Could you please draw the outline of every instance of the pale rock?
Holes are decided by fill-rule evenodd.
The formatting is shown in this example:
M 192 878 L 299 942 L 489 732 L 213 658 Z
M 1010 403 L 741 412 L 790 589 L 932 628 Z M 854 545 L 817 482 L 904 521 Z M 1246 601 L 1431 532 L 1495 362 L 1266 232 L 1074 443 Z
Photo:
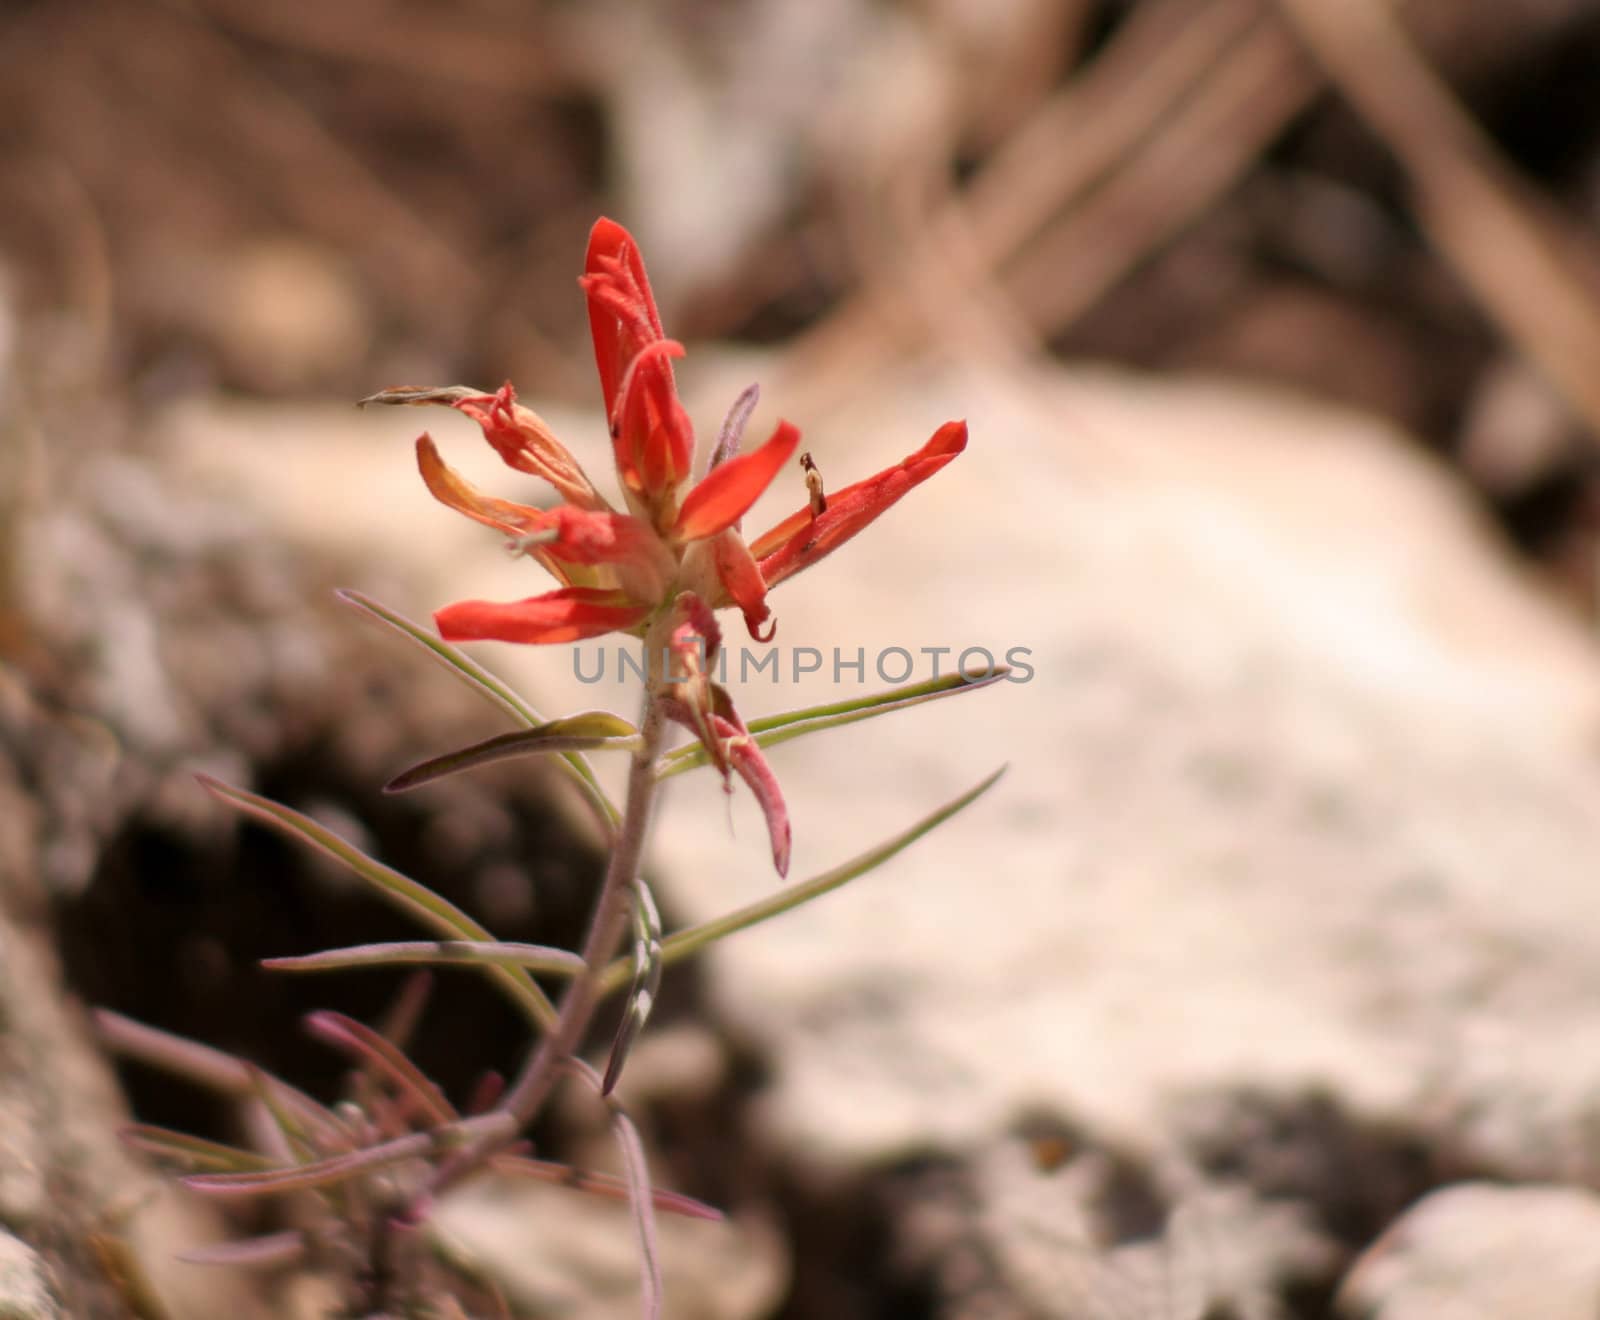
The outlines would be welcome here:
M 43 1259 L 24 1242 L 8 1233 L 0 1232 L 0 1320 L 59 1320 L 63 1312 L 50 1286 L 49 1271 Z
M 1540 1320 L 1591 1320 L 1600 1310 L 1600 1199 L 1586 1189 L 1555 1186 L 1513 1186 L 1475 1183 L 1449 1186 L 1429 1195 L 1404 1215 L 1358 1261 L 1347 1277 L 1338 1299 L 1339 1314 L 1354 1320 L 1504 1320 L 1509 1317 L 1536 1317 Z
M 1449 1126 L 1474 1156 L 1532 1176 L 1562 1176 L 1582 1155 L 1600 1075 L 1600 953 L 1592 859 L 1600 853 L 1600 670 L 1594 641 L 1519 570 L 1466 493 L 1412 443 L 1372 418 L 1236 383 L 1087 368 L 993 372 L 935 368 L 883 376 L 869 399 L 795 418 L 831 490 L 909 453 L 950 416 L 970 419 L 969 451 L 838 555 L 774 592 L 781 672 L 730 685 L 745 716 L 881 689 L 875 660 L 898 646 L 929 676 L 932 646 L 1019 653 L 1032 674 L 959 698 L 775 748 L 771 758 L 794 816 L 796 878 L 830 867 L 903 829 L 1004 762 L 1010 772 L 984 800 L 872 876 L 713 951 L 706 978 L 716 1009 L 773 1062 L 762 1136 L 818 1168 L 859 1167 L 920 1149 L 978 1150 L 1023 1109 L 1045 1107 L 1136 1153 L 1169 1147 L 1186 1097 L 1247 1087 L 1269 1095 L 1327 1094 L 1346 1113 L 1386 1124 Z M 390 585 L 410 610 L 469 596 L 513 600 L 548 588 L 535 566 L 501 555 L 493 535 L 433 505 L 396 448 L 426 425 L 473 480 L 512 499 L 536 494 L 533 484 L 501 467 L 468 422 L 442 413 L 290 415 L 208 409 L 173 419 L 177 460 L 196 478 L 223 482 L 298 538 L 380 565 L 352 585 Z M 667 904 L 687 920 L 709 918 L 774 890 L 759 812 L 706 775 L 672 781 L 653 854 Z M 482 647 L 476 653 L 551 711 L 636 708 L 637 683 L 582 683 L 565 648 Z M 776 363 L 694 353 L 682 373 L 691 412 L 707 437 L 736 391 Z M 607 449 L 596 411 L 550 418 L 608 490 Z M 745 518 L 750 535 L 805 502 L 796 469 Z M 782 381 L 768 389 L 751 436 L 788 414 Z M 731 614 L 725 621 L 734 663 L 747 639 Z M 795 663 L 805 645 L 824 654 L 817 673 Z
M 450 1238 L 455 1239 L 468 1260 L 494 1278 L 514 1306 L 539 1314 L 558 1314 L 571 1320 L 620 1320 L 641 1314 L 641 1248 L 629 1206 L 553 1186 L 483 1178 L 474 1181 L 439 1204 L 434 1223 Z M 781 1298 L 786 1275 L 783 1249 L 774 1225 L 754 1217 L 716 1223 L 658 1214 L 656 1224 L 665 1300 L 664 1320 L 738 1320 L 771 1314 Z

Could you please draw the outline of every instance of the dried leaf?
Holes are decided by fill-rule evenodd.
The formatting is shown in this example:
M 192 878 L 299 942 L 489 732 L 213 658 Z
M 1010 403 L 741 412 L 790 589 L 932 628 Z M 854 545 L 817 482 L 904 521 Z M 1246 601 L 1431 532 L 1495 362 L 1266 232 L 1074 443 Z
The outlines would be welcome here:
M 647 884 L 640 878 L 635 881 L 635 899 L 633 911 L 634 938 L 632 955 L 634 974 L 623 1016 L 619 1024 L 601 1086 L 601 1095 L 609 1096 L 619 1078 L 629 1050 L 649 1018 L 660 985 L 662 973 L 662 930 L 659 912 Z
M 534 728 L 503 734 L 420 763 L 402 772 L 383 786 L 386 793 L 405 792 L 447 776 L 503 760 L 532 755 L 592 750 L 635 750 L 638 745 L 637 730 L 625 720 L 605 712 L 590 712 L 545 723 Z

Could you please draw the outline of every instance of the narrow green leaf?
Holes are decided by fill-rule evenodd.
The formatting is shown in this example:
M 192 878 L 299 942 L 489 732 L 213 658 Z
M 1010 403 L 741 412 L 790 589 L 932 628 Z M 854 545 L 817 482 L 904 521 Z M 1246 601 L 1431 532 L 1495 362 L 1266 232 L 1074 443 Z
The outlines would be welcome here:
M 237 1174 L 199 1174 L 182 1179 L 185 1185 L 196 1191 L 222 1196 L 262 1195 L 331 1187 L 364 1173 L 428 1154 L 432 1146 L 427 1135 L 418 1133 L 363 1150 L 341 1154 L 325 1159 L 290 1166 Z
M 545 732 L 556 735 L 568 735 L 576 737 L 592 737 L 604 739 L 618 739 L 638 736 L 638 729 L 631 723 L 622 717 L 608 711 L 589 711 L 548 721 L 542 728 Z
M 397 632 L 420 648 L 431 658 L 523 725 L 532 729 L 544 722 L 539 714 L 507 685 L 459 650 L 409 619 L 353 589 L 336 590 L 336 596 L 344 603 Z M 565 772 L 577 785 L 608 831 L 614 831 L 621 818 L 621 813 L 605 792 L 581 752 L 571 751 L 562 755 Z
M 434 930 L 453 938 L 474 941 L 493 941 L 489 932 L 460 909 L 416 881 L 366 855 L 326 827 L 284 805 L 202 774 L 198 776 L 199 783 L 215 796 L 274 829 L 306 843 L 349 868 L 381 896 Z M 556 1022 L 556 1012 L 547 996 L 526 971 L 491 964 L 489 972 L 538 1028 L 548 1031 Z
M 313 1125 L 306 1122 L 303 1115 L 273 1087 L 274 1079 L 262 1069 L 247 1063 L 253 1093 L 263 1109 L 275 1125 L 287 1151 L 300 1163 L 310 1162 L 330 1140 L 337 1141 L 344 1131 L 336 1123 L 331 1127 L 326 1124 Z
M 418 971 L 405 978 L 394 998 L 380 1020 L 379 1031 L 399 1048 L 407 1048 L 420 1024 L 431 992 L 433 977 L 429 971 Z
M 624 1173 L 639 1248 L 643 1313 L 647 1320 L 660 1320 L 664 1291 L 648 1162 L 637 1128 L 624 1110 L 613 1101 L 611 1107 L 611 1127 L 622 1157 Z
M 354 589 L 340 588 L 334 592 L 338 599 L 401 634 L 513 718 L 530 727 L 540 724 L 542 720 L 538 713 L 508 686 L 454 646 L 444 641 L 410 619 Z
M 175 1258 L 186 1264 L 240 1268 L 275 1269 L 304 1259 L 309 1249 L 304 1234 L 296 1229 L 276 1233 L 187 1249 L 176 1254 Z
M 530 729 L 503 734 L 417 764 L 399 774 L 384 786 L 385 793 L 405 792 L 449 775 L 503 760 L 530 755 L 595 750 L 634 750 L 640 745 L 636 729 L 624 719 L 605 712 L 592 712 L 550 721 Z
M 306 1022 L 312 1033 L 352 1056 L 375 1078 L 380 1074 L 432 1124 L 441 1125 L 454 1121 L 459 1117 L 440 1089 L 401 1049 L 377 1032 L 357 1020 L 331 1010 L 319 1010 L 308 1015 Z
M 981 797 L 1000 779 L 1007 767 L 1002 766 L 970 789 L 901 833 L 835 868 L 796 885 L 787 886 L 768 897 L 707 922 L 673 934 L 662 942 L 662 964 L 672 964 L 696 953 L 717 940 L 760 923 L 818 897 L 879 866 Z M 630 981 L 631 965 L 627 958 L 617 958 L 606 968 L 601 985 L 602 994 L 614 993 Z
M 367 1172 L 415 1158 L 435 1156 L 442 1152 L 458 1150 L 477 1140 L 505 1139 L 515 1127 L 507 1115 L 498 1113 L 396 1138 L 371 1147 L 313 1162 L 238 1174 L 198 1174 L 182 1179 L 185 1185 L 195 1190 L 221 1196 L 239 1196 L 272 1194 L 332 1186 Z
M 980 674 L 952 674 L 865 697 L 811 707 L 753 720 L 747 725 L 756 743 L 763 748 L 828 729 L 836 728 L 928 702 L 989 686 L 1011 672 L 1005 665 Z M 703 744 L 691 743 L 666 754 L 657 773 L 660 780 L 710 763 Z
M 238 1172 L 257 1171 L 271 1166 L 271 1161 L 260 1153 L 152 1125 L 134 1124 L 123 1129 L 121 1136 L 125 1143 L 141 1152 L 190 1172 Z
M 604 1093 L 602 1079 L 591 1066 L 575 1056 L 566 1061 L 566 1068 L 600 1091 L 609 1112 L 613 1137 L 617 1140 L 623 1163 L 623 1180 L 633 1215 L 640 1253 L 643 1312 L 647 1320 L 659 1320 L 663 1297 L 662 1275 L 654 1216 L 655 1202 L 645 1150 L 636 1126 L 616 1097 Z
M 113 1051 L 230 1097 L 245 1098 L 254 1095 L 263 1075 L 260 1069 L 241 1058 L 110 1011 L 98 1008 L 92 1015 L 100 1041 Z M 299 1122 L 325 1135 L 338 1131 L 338 1123 L 332 1112 L 311 1097 L 278 1078 L 267 1077 L 280 1102 L 294 1110 Z
M 263 968 L 293 972 L 317 972 L 390 965 L 487 965 L 569 976 L 579 974 L 586 965 L 578 954 L 555 947 L 492 940 L 486 941 L 416 941 L 383 943 L 321 951 L 308 955 L 262 959 Z
M 999 665 L 989 670 L 952 673 L 879 693 L 755 719 L 748 726 L 754 733 L 820 717 L 886 708 L 892 709 L 965 691 L 985 687 L 1013 672 L 1009 666 Z
M 496 1155 L 488 1163 L 495 1172 L 522 1177 L 565 1187 L 609 1200 L 626 1201 L 630 1199 L 630 1188 L 626 1181 L 609 1174 L 580 1169 L 560 1163 L 513 1155 Z M 652 1189 L 651 1200 L 657 1210 L 684 1217 L 719 1222 L 726 1218 L 723 1212 L 712 1206 L 683 1194 L 663 1189 Z

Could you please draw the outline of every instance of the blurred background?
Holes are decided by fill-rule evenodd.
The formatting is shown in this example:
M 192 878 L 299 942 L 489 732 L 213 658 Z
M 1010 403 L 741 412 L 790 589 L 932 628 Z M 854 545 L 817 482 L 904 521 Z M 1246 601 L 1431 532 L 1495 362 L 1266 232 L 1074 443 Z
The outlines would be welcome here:
M 1441 1316 L 1385 1231 L 1429 1193 L 1475 1177 L 1549 1184 L 1547 1241 L 1600 1241 L 1591 1186 L 1595 1068 L 1557 1084 L 1560 1030 L 1534 1062 L 1513 1048 L 1546 988 L 1584 1040 L 1594 951 L 1578 939 L 1562 982 L 1542 952 L 1583 926 L 1585 859 L 1600 830 L 1592 752 L 1600 679 L 1591 645 L 1600 558 L 1600 5 L 1591 0 L 898 0 L 343 0 L 14 0 L 0 8 L 0 905 L 53 970 L 8 976 L 43 1060 L 65 1026 L 28 1004 L 50 986 L 239 1052 L 326 1094 L 342 1064 L 294 1033 L 294 1014 L 329 1002 L 371 1020 L 394 983 L 288 984 L 255 973 L 256 957 L 406 933 L 330 870 L 229 819 L 192 788 L 199 768 L 293 802 L 466 903 L 507 939 L 572 940 L 596 871 L 595 840 L 546 781 L 491 773 L 414 803 L 375 792 L 398 765 L 496 729 L 489 714 L 326 604 L 332 583 L 356 581 L 422 615 L 462 586 L 467 540 L 448 541 L 398 446 L 435 417 L 363 418 L 349 404 L 387 385 L 514 382 L 603 471 L 587 321 L 575 282 L 589 225 L 608 213 L 639 238 L 702 436 L 749 378 L 806 430 L 831 486 L 858 479 L 967 411 L 976 442 L 944 492 L 785 617 L 871 643 L 946 640 L 952 610 L 983 643 L 1034 646 L 1043 678 L 1006 714 L 884 735 L 848 765 L 798 752 L 784 775 L 801 812 L 801 864 L 826 866 L 885 833 L 863 800 L 908 821 L 1013 755 L 1013 804 L 931 862 L 918 907 L 852 909 L 837 930 L 801 927 L 792 966 L 771 948 L 672 981 L 636 1096 L 665 1181 L 737 1212 L 722 1255 L 691 1235 L 668 1245 L 711 1280 L 678 1283 L 679 1314 L 701 1316 Z M 40 1168 L 59 1168 L 49 1117 L 76 1105 L 102 1170 L 74 1196 L 8 1208 L 83 1315 L 122 1313 L 86 1229 L 143 1184 L 111 1154 L 112 1100 L 20 1070 L 3 1086 Z M 945 880 L 986 909 L 1023 872 L 1074 898 L 1045 951 L 982 943 L 976 913 L 951 907 L 973 962 L 869 971 L 909 923 L 931 936 Z M 518 1057 L 518 1024 L 468 986 L 442 984 L 416 1053 L 453 1094 Z M 1277 955 L 1329 973 L 1301 1020 L 1254 1017 L 1277 943 L 1309 892 L 1330 924 L 1316 953 Z M 522 1314 L 632 1314 L 627 1252 L 576 1287 L 548 1260 L 513 1287 Z M 748 895 L 699 880 L 726 860 L 670 827 L 659 842 L 669 916 L 702 917 Z M 120 1075 L 139 1116 L 227 1136 L 228 1109 L 137 1067 Z M 1573 1311 L 1522 1282 L 1472 1315 L 1593 1315 L 1600 1257 L 1571 1247 Z M 1034 1019 L 1005 1021 L 985 967 L 1050 966 Z M 594 1116 L 561 1112 L 540 1141 L 590 1156 Z M 1251 908 L 1254 868 L 1327 883 Z M 919 978 L 977 996 L 916 1025 Z M 1175 1087 L 1214 1087 L 1176 1123 L 1140 1106 Z M 1508 1075 L 1571 1099 L 1553 1121 Z M 1570 868 L 1534 898 L 1506 893 L 1544 866 Z M 1015 1077 L 974 1048 L 986 1038 L 1029 1062 Z M 1303 817 L 1262 815 L 1303 779 Z M 1443 1241 L 1475 1240 L 1454 1210 L 1434 1214 Z M 845 970 L 819 999 L 816 948 Z M 1131 954 L 1138 932 L 1172 916 L 1171 934 Z M 884 1042 L 950 1066 L 921 1075 Z M 1206 882 L 1174 897 L 1172 860 Z M 860 1014 L 862 1056 L 833 1054 Z M 1490 1205 L 1483 1232 L 1531 1215 Z M 1418 1251 L 1420 1276 L 1466 1270 Z
M 1584 529 L 1592 398 L 1597 14 L 1581 0 L 1517 6 L 1413 0 L 1397 29 L 1387 6 L 1339 10 L 1240 1 L 955 3 L 401 4 L 363 0 L 338 6 L 176 1 L 143 5 L 13 4 L 5 16 L 5 254 L 18 377 L 52 387 L 109 384 L 136 409 L 195 392 L 358 398 L 377 381 L 515 379 L 526 393 L 587 403 L 591 375 L 572 262 L 596 213 L 613 213 L 636 230 L 679 338 L 784 345 L 791 369 L 825 390 L 870 380 L 874 363 L 938 343 L 955 351 L 1114 359 L 1154 368 L 1219 368 L 1289 383 L 1390 417 L 1463 468 L 1530 551 L 1552 562 Z

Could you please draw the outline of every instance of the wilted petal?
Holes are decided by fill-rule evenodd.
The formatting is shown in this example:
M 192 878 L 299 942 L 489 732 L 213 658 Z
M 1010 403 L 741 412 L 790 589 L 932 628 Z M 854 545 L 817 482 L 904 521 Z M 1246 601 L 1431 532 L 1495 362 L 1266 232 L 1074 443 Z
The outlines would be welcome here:
M 478 421 L 486 437 L 510 466 L 547 480 L 569 504 L 586 509 L 604 509 L 608 504 L 596 491 L 576 459 L 537 414 L 517 402 L 514 390 L 508 380 L 494 395 L 462 400 L 456 404 L 458 409 Z
M 826 511 L 815 516 L 809 505 L 782 521 L 750 547 L 768 589 L 826 556 L 861 530 L 921 482 L 928 479 L 964 450 L 967 440 L 967 426 L 964 421 L 944 424 L 919 451 L 876 475 L 827 496 Z
M 673 536 L 682 541 L 694 541 L 712 536 L 736 524 L 764 491 L 798 446 L 800 433 L 791 423 L 780 421 L 772 436 L 757 450 L 722 462 L 694 487 L 685 498 L 672 531 Z
M 444 462 L 430 436 L 424 434 L 416 443 L 419 468 L 430 492 L 445 505 L 483 524 L 527 540 L 526 550 L 566 585 L 595 585 L 595 575 L 569 571 L 567 565 L 616 565 L 622 583 L 636 599 L 657 596 L 675 567 L 670 552 L 649 525 L 633 517 L 608 510 L 588 510 L 565 505 L 545 511 L 483 494 Z
M 600 589 L 569 587 L 517 602 L 464 601 L 447 606 L 433 615 L 440 635 L 445 641 L 496 640 L 520 643 L 543 644 L 580 640 L 613 631 L 626 631 L 640 624 L 650 614 L 650 606 L 635 603 L 623 592 Z
M 603 509 L 608 503 L 597 493 L 577 461 L 535 412 L 515 402 L 515 392 L 509 381 L 492 395 L 463 386 L 427 388 L 392 387 L 361 401 L 365 404 L 416 405 L 442 404 L 455 408 L 478 422 L 488 440 L 508 465 L 550 482 L 566 501 L 584 509 Z
M 557 534 L 555 517 L 552 513 L 483 494 L 447 465 L 440 456 L 430 436 L 425 433 L 416 441 L 418 465 L 428 489 L 440 502 L 473 520 L 519 538 L 531 538 Z M 583 585 L 584 571 L 574 571 L 550 552 L 550 543 L 529 544 L 527 552 L 565 586 Z

